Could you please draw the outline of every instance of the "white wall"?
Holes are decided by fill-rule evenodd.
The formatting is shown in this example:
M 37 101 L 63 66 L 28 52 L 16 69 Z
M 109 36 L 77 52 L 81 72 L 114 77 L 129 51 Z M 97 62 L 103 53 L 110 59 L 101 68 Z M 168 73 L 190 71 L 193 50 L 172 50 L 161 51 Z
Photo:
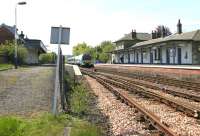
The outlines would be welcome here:
M 39 63 L 38 60 L 39 58 L 38 53 L 38 49 L 36 48 L 27 48 L 28 52 L 27 58 L 25 60 L 26 63 L 29 64 L 35 64 Z
M 189 44 L 185 44 L 185 46 L 181 47 L 181 60 L 182 64 L 192 64 L 192 45 L 190 42 Z M 186 56 L 186 52 L 187 54 L 187 59 Z
M 143 53 L 143 63 L 150 63 L 150 50 L 148 49 L 144 49 L 145 53 Z
M 128 53 L 124 53 L 124 63 L 128 63 Z
M 130 54 L 130 63 L 135 63 L 134 60 L 134 51 L 131 51 Z
M 167 48 L 166 47 L 162 47 L 161 50 L 162 59 L 162 63 L 167 63 L 166 60 L 166 52 Z

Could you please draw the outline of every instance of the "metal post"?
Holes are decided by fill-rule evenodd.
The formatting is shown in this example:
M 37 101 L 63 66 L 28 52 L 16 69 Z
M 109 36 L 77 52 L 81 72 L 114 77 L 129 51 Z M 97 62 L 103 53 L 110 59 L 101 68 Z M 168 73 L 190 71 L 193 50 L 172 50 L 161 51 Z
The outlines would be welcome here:
M 18 66 L 17 53 L 17 5 L 19 4 L 16 4 L 15 7 L 15 35 L 14 33 L 15 41 L 14 39 L 15 47 L 15 68 L 16 70 Z
M 59 35 L 58 48 L 57 63 L 56 67 L 56 71 L 55 86 L 54 98 L 53 109 L 53 114 L 56 115 L 58 114 L 57 110 L 57 106 L 58 98 L 60 90 L 60 84 L 59 77 L 60 79 L 59 74 L 60 59 L 60 54 L 61 48 L 60 50 L 61 38 L 62 30 L 62 26 L 60 26 L 59 31 Z

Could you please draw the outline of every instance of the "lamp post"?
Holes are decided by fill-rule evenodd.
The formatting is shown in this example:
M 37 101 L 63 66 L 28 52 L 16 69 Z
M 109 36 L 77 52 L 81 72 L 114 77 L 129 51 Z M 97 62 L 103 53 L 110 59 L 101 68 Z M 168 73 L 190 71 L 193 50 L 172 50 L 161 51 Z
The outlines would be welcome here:
M 17 69 L 18 65 L 18 60 L 17 56 L 18 58 L 17 51 L 17 6 L 20 5 L 24 5 L 27 3 L 25 2 L 18 2 L 17 4 L 16 2 L 15 9 L 15 35 L 14 33 L 15 41 L 15 69 Z

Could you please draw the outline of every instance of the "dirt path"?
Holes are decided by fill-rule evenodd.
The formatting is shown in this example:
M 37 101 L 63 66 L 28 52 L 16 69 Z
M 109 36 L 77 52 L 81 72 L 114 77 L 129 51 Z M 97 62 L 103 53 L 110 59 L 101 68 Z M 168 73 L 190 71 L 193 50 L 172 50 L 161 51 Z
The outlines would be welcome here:
M 22 114 L 24 115 L 42 111 L 50 111 L 51 107 L 51 103 L 54 87 L 54 68 L 52 67 L 30 67 L 28 68 L 20 68 L 22 69 L 4 71 L 0 72 L 0 113 L 1 115 L 10 114 Z

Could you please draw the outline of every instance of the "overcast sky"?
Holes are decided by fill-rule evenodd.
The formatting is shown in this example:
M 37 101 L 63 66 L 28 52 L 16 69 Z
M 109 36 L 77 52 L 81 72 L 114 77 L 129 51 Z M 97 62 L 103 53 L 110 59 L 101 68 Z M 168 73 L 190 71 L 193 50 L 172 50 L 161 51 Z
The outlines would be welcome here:
M 146 32 L 150 33 L 157 25 L 162 24 L 168 26 L 172 32 L 176 32 L 176 25 L 179 18 L 183 25 L 183 31 L 191 31 L 196 29 L 200 29 L 200 12 L 199 8 L 200 2 L 199 0 L 25 0 L 28 4 L 23 6 L 18 6 L 17 19 L 19 31 L 23 30 L 26 35 L 30 38 L 36 39 L 40 39 L 53 50 L 57 46 L 50 45 L 50 30 L 51 26 L 58 26 L 60 25 L 71 28 L 70 45 L 64 45 L 62 48 L 65 54 L 72 54 L 72 47 L 78 43 L 85 42 L 94 47 L 104 40 L 109 40 L 114 41 L 122 37 L 125 33 L 129 33 L 132 29 L 136 29 L 137 32 Z M 4 23 L 13 26 L 14 24 L 14 10 L 15 4 L 20 0 L 1 0 L 0 5 L 0 23 Z

